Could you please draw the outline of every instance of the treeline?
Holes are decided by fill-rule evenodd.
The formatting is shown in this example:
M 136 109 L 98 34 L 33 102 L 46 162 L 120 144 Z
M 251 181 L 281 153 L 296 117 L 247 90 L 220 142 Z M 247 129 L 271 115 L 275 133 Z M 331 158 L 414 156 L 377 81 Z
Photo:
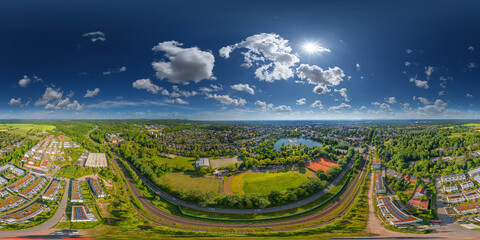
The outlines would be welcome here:
M 431 125 L 424 125 L 426 126 L 403 129 L 396 129 L 391 131 L 384 129 L 378 129 L 375 136 L 373 138 L 376 143 L 376 156 L 380 158 L 388 168 L 394 169 L 405 174 L 413 175 L 418 177 L 433 178 L 438 174 L 443 175 L 447 173 L 459 173 L 471 169 L 480 164 L 480 160 L 472 157 L 471 152 L 480 148 L 480 133 L 473 129 L 462 127 L 442 127 Z M 446 157 L 453 158 L 451 161 L 446 161 Z M 430 159 L 437 158 L 435 162 Z

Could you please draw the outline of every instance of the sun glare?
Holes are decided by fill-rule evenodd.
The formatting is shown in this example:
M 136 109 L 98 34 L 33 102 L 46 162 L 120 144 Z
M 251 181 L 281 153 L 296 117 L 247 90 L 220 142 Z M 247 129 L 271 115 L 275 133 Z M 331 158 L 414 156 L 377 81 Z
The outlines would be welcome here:
M 316 44 L 312 43 L 306 43 L 303 47 L 306 52 L 309 53 L 313 53 L 317 51 L 318 47 Z

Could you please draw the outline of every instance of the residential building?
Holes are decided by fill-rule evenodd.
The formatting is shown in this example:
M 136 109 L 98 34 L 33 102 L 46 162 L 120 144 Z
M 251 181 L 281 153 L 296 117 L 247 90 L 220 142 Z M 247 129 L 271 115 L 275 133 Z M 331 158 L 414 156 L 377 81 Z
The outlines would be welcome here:
M 467 199 L 465 200 L 472 201 L 473 201 L 480 198 L 480 194 L 476 191 L 472 191 L 472 192 L 465 193 L 464 196 Z
M 71 222 L 82 222 L 97 221 L 97 219 L 93 213 L 86 207 L 82 205 L 76 205 L 72 207 Z
M 454 207 L 455 212 L 457 212 L 457 214 L 461 215 L 475 213 L 480 211 L 480 203 L 478 202 L 474 203 L 473 203 L 465 205 L 458 206 Z
M 83 203 L 84 201 L 82 194 L 81 185 L 80 186 L 80 181 L 76 180 L 72 180 L 71 195 L 71 202 L 74 203 Z
M 42 197 L 42 199 L 51 201 L 55 200 L 56 196 L 59 191 L 60 185 L 58 180 L 53 180 L 49 187 L 46 191 L 45 193 Z
M 378 197 L 377 200 L 377 204 L 383 217 L 392 225 L 396 226 L 408 224 L 411 224 L 422 221 L 422 220 L 413 216 L 407 214 L 400 210 L 392 201 L 390 197 Z
M 454 195 L 450 196 L 445 197 L 447 198 L 447 202 L 452 204 L 456 204 L 460 203 L 465 202 L 466 199 L 465 198 L 463 195 Z
M 35 203 L 20 211 L 6 215 L 7 216 L 0 217 L 0 221 L 9 224 L 21 222 L 25 220 L 31 219 L 43 212 L 44 208 L 45 210 L 45 205 L 39 204 L 40 203 Z
M 380 160 L 375 158 L 374 161 L 374 169 L 376 170 L 380 170 L 382 168 L 382 164 L 381 164 Z
M 393 177 L 398 181 L 403 178 L 404 175 L 401 173 L 393 169 L 387 169 L 386 175 L 390 177 Z
M 480 175 L 480 167 L 478 167 L 476 168 L 471 170 L 466 173 L 471 177 L 475 177 L 474 176 Z
M 8 182 L 9 181 L 4 178 L 0 176 L 0 185 L 2 185 L 2 186 L 7 184 Z
M 466 178 L 465 174 L 461 173 L 459 174 L 454 174 L 443 176 L 441 177 L 441 181 L 444 183 L 449 182 L 453 182 L 462 181 L 466 180 Z
M 474 177 L 474 179 L 476 182 L 480 184 L 480 175 L 478 175 Z
M 472 181 L 468 181 L 466 182 L 460 183 L 461 188 L 464 190 L 466 190 L 474 187 L 475 186 L 473 182 Z
M 457 185 L 453 184 L 455 185 L 445 185 L 444 184 L 443 189 L 445 193 L 457 192 L 458 190 L 458 189 Z
M 102 188 L 98 179 L 94 179 L 90 178 L 91 179 L 88 179 L 91 188 L 93 192 L 97 197 L 97 198 L 101 198 L 106 197 L 106 194 Z
M 43 187 L 46 183 L 47 181 L 45 178 L 41 177 L 40 177 L 31 185 L 20 193 L 19 195 L 26 198 L 31 198 L 35 196 Z
M 383 177 L 381 172 L 376 171 L 375 174 L 375 192 L 378 193 L 386 193 L 386 189 L 384 183 Z

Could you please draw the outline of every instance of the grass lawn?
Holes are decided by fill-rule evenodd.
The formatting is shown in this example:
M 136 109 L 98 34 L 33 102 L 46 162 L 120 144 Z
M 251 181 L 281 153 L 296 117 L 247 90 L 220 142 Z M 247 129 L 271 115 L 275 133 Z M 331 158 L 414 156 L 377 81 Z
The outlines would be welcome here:
M 187 157 L 176 156 L 175 158 L 168 158 L 160 156 L 158 156 L 154 158 L 158 163 L 163 164 L 169 164 L 173 165 L 178 168 L 182 168 L 183 167 L 187 169 L 193 169 L 194 164 L 195 162 L 195 158 Z
M 49 125 L 47 125 L 25 124 L 21 123 L 22 124 L 0 124 L 0 131 L 6 131 L 22 135 L 25 135 L 31 130 L 39 132 L 51 131 L 51 130 L 55 129 L 55 126 Z
M 230 183 L 230 190 L 234 193 L 242 194 L 249 193 L 268 194 L 273 190 L 277 190 L 282 191 L 299 185 L 309 178 L 307 177 L 312 175 L 308 172 L 302 173 L 295 171 L 289 171 L 285 172 L 261 173 L 241 174 L 233 177 L 232 181 Z
M 223 194 L 223 183 L 222 179 L 202 177 L 198 177 L 189 175 L 182 173 L 177 173 L 173 172 L 161 177 L 157 181 L 162 184 L 166 184 L 170 185 L 176 189 L 185 191 L 189 191 L 198 190 L 206 193 L 209 192 L 215 192 L 219 194 Z
M 240 161 L 238 161 L 238 157 L 234 156 L 236 157 L 226 157 L 218 159 L 210 159 L 210 164 L 213 169 L 217 169 L 222 167 L 226 167 L 232 165 L 236 164 L 234 163 L 239 163 L 240 165 Z

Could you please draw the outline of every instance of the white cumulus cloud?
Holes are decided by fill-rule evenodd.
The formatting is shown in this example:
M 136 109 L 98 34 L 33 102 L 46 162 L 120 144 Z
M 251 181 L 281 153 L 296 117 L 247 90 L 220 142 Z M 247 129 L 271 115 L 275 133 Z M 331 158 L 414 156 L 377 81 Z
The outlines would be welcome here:
M 100 89 L 98 88 L 93 89 L 95 90 L 87 90 L 86 95 L 85 93 L 84 97 L 93 97 L 98 95 L 100 91 Z
M 189 102 L 179 98 L 175 98 L 177 99 L 173 99 L 171 102 L 171 103 L 176 104 L 180 104 L 185 105 L 189 104 Z
M 328 108 L 329 111 L 340 111 L 344 109 L 347 109 L 351 108 L 351 105 L 345 103 L 341 103 L 341 104 L 337 106 L 333 106 Z
M 257 67 L 255 74 L 256 78 L 269 82 L 273 82 L 276 80 L 284 80 L 294 76 L 293 67 L 300 61 L 297 55 L 293 54 L 288 40 L 284 39 L 277 34 L 271 33 L 262 33 L 247 37 L 246 39 L 238 43 L 224 47 L 219 50 L 220 56 L 224 58 L 229 58 L 232 51 L 243 48 L 247 50 L 241 53 L 244 57 L 244 62 L 242 66 L 249 68 L 254 66 Z
M 324 107 L 320 100 L 316 100 L 315 102 L 311 104 L 311 107 L 313 107 L 321 109 Z
M 205 93 L 207 94 L 205 95 L 207 99 L 213 99 L 218 101 L 223 105 L 243 106 L 247 103 L 245 99 L 241 98 L 235 99 L 236 98 L 232 98 L 228 95 L 221 95 Z
M 306 98 L 303 98 L 296 100 L 296 105 L 302 105 L 306 104 Z
M 16 98 L 11 98 L 8 104 L 14 106 L 21 106 L 21 103 L 22 99 L 20 98 L 14 99 Z
M 20 79 L 18 83 L 20 87 L 24 88 L 28 86 L 28 85 L 31 81 L 31 79 L 26 75 L 24 75 L 22 79 Z
M 155 94 L 163 90 L 163 88 L 159 86 L 152 83 L 150 79 L 140 79 L 133 82 L 132 86 L 137 89 L 143 89 L 147 90 L 147 91 Z
M 340 84 L 345 76 L 343 70 L 336 66 L 333 68 L 329 68 L 328 70 L 324 70 L 320 67 L 315 65 L 302 64 L 296 69 L 296 73 L 299 78 L 303 80 L 306 79 L 308 83 L 318 85 L 314 89 L 315 93 L 320 94 L 331 91 L 326 86 L 336 86 Z
M 204 79 L 209 79 L 214 80 L 216 79 L 213 73 L 213 69 L 215 61 L 214 55 L 208 51 L 201 51 L 198 47 L 182 48 L 183 44 L 176 41 L 166 41 L 158 44 L 157 46 L 153 47 L 153 52 L 165 52 L 164 57 L 168 59 L 168 61 L 160 60 L 162 61 L 155 61 L 151 64 L 156 73 L 157 79 L 168 79 L 169 82 L 181 84 L 188 84 L 192 81 L 197 83 Z
M 388 104 L 393 104 L 397 103 L 397 101 L 395 97 L 390 97 L 386 99 L 385 98 L 385 102 L 390 103 Z
M 344 96 L 344 100 L 347 102 L 351 101 L 348 99 L 347 90 L 346 88 L 342 88 L 340 89 L 334 89 L 334 92 L 339 92 L 339 93 L 343 98 Z
M 420 97 L 415 98 L 421 102 L 422 103 L 426 105 L 431 103 L 430 102 L 427 98 L 421 97 Z
M 424 81 L 420 80 L 415 77 L 411 77 L 409 80 L 410 82 L 414 82 L 417 87 L 427 89 L 429 88 L 428 81 Z
M 56 90 L 50 87 L 47 87 L 41 99 L 37 100 L 34 105 L 37 106 L 44 105 L 50 102 L 51 101 L 57 101 L 61 99 L 63 95 L 63 92 L 59 91 L 61 90 L 59 89 Z
M 255 92 L 253 88 L 248 85 L 250 84 L 234 84 L 236 85 L 232 85 L 231 88 L 238 91 L 243 91 L 253 95 L 254 93 L 255 95 Z

